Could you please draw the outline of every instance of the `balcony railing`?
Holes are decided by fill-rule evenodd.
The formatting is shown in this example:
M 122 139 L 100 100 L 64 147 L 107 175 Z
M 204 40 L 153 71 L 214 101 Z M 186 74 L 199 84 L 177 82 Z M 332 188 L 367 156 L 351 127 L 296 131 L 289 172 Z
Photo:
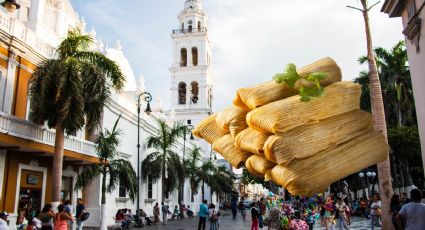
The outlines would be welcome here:
M 39 126 L 33 123 L 2 112 L 0 112 L 0 133 L 4 133 L 13 136 L 22 138 L 49 145 L 54 147 L 55 137 L 55 130 Z M 95 146 L 93 142 L 91 142 L 71 136 L 66 136 L 64 146 L 65 149 L 83 154 L 94 157 L 98 157 L 95 151 Z
M 39 37 L 36 34 L 33 30 L 27 28 L 24 23 L 15 18 L 10 17 L 6 12 L 0 10 L 0 29 L 22 41 L 26 44 L 45 57 L 50 59 L 54 55 L 55 49 L 50 45 L 44 41 Z
M 205 27 L 201 27 L 203 28 L 199 28 L 183 29 L 173 30 L 172 33 L 175 34 L 183 34 L 196 33 L 207 32 L 207 28 Z

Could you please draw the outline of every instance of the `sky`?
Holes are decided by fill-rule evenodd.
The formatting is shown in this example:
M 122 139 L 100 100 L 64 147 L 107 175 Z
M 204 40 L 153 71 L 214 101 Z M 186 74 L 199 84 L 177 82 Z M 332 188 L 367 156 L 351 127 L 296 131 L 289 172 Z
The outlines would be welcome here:
M 213 45 L 212 64 L 214 92 L 213 112 L 221 110 L 230 104 L 238 88 L 250 86 L 271 80 L 275 73 L 282 72 L 288 63 L 293 63 L 300 67 L 326 56 L 332 57 L 341 68 L 344 80 L 353 80 L 361 70 L 367 69 L 366 65 L 361 66 L 357 61 L 358 57 L 366 53 L 366 44 L 363 18 L 360 12 L 346 7 L 348 5 L 359 7 L 359 0 L 209 0 L 203 0 L 203 6 L 209 17 L 209 38 Z M 169 109 L 170 95 L 170 74 L 168 70 L 172 63 L 172 47 L 171 30 L 179 28 L 177 16 L 183 8 L 185 0 L 130 0 L 126 1 L 106 0 L 70 0 L 79 15 L 85 19 L 88 32 L 93 27 L 96 31 L 96 36 L 111 47 L 119 40 L 136 76 L 144 75 L 146 89 L 151 92 L 156 101 L 161 98 L 164 109 Z M 370 13 L 372 36 L 374 47 L 383 47 L 389 49 L 403 39 L 401 18 L 389 19 L 388 15 L 380 12 L 382 1 Z

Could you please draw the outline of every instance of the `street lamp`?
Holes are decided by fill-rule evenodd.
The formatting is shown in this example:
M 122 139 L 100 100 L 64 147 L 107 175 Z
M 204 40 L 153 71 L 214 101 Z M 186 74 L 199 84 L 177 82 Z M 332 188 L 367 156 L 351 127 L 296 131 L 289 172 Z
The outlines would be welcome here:
M 194 140 L 195 139 L 192 133 L 192 131 L 194 128 L 195 127 L 191 124 L 191 120 L 187 120 L 187 124 L 185 126 L 183 138 L 184 138 L 183 149 L 183 164 L 185 159 L 186 145 L 186 131 L 189 131 L 190 133 L 190 140 Z M 183 181 L 183 186 L 181 186 L 181 190 L 180 195 L 181 195 L 180 199 L 182 203 L 183 202 L 184 196 L 184 190 L 185 184 Z M 183 204 L 179 204 L 181 208 L 181 206 Z
M 144 112 L 148 115 L 152 112 L 150 106 L 150 102 L 152 101 L 152 97 L 150 93 L 146 92 L 143 92 L 138 95 L 137 100 L 137 114 L 138 118 L 137 123 L 137 171 L 137 203 L 136 220 L 137 226 L 142 226 L 140 216 L 140 209 L 139 205 L 140 201 L 140 182 L 141 178 L 140 159 L 140 114 L 141 100 L 142 96 L 145 102 L 147 102 L 147 106 Z
M 6 8 L 9 13 L 13 13 L 16 9 L 20 9 L 20 5 L 15 1 L 17 0 L 6 0 L 0 4 L 2 5 L 2 6 Z
M 369 177 L 370 179 L 370 180 L 374 180 L 377 174 L 373 171 L 369 171 L 365 173 L 361 172 L 359 174 L 359 178 L 360 176 L 363 187 L 364 192 L 363 190 L 364 195 L 366 194 L 364 188 L 363 182 L 363 178 L 367 179 L 366 180 L 366 182 L 368 193 L 369 198 L 371 195 L 371 189 L 373 194 L 374 192 L 374 188 L 369 189 L 370 182 L 369 184 Z M 375 182 L 374 183 L 373 181 L 372 186 L 374 186 Z

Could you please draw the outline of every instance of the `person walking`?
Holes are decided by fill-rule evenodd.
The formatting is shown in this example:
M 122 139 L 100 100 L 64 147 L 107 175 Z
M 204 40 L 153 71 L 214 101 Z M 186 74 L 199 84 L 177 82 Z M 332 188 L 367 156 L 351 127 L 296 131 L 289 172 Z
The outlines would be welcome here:
M 373 201 L 370 206 L 371 224 L 371 229 L 373 230 L 375 226 L 376 227 L 380 227 L 381 206 L 381 203 L 380 198 L 378 194 L 375 194 L 373 197 Z
M 405 230 L 421 230 L 425 229 L 425 204 L 421 202 L 423 195 L 421 191 L 417 189 L 412 189 L 410 193 L 411 197 L 410 202 L 403 206 L 400 211 L 397 215 L 397 221 L 399 229 L 403 229 L 402 221 L 406 222 L 405 223 Z
M 349 229 L 346 222 L 346 213 L 347 205 L 343 202 L 341 197 L 337 197 L 336 210 L 335 209 L 336 217 L 338 220 L 338 229 L 340 230 Z
M 57 230 L 67 230 L 68 228 L 68 221 L 72 221 L 73 220 L 72 216 L 65 212 L 64 205 L 62 204 L 61 203 L 58 207 L 58 212 L 55 217 L 54 222 L 54 229 Z
M 207 200 L 204 200 L 202 204 L 200 204 L 200 206 L 198 214 L 199 217 L 198 230 L 205 230 L 206 220 L 208 216 L 209 213 L 208 212 Z
M 86 209 L 81 198 L 78 198 L 77 201 L 76 212 L 77 226 L 77 230 L 82 230 L 83 228 L 84 222 L 81 218 Z
M 251 230 L 258 230 L 259 224 L 258 218 L 259 216 L 259 212 L 257 208 L 257 203 L 255 202 L 252 203 L 251 213 L 252 221 Z
M 231 202 L 231 208 L 233 219 L 236 219 L 237 213 L 237 203 L 235 198 L 233 198 Z
M 161 202 L 162 207 L 161 207 L 163 222 L 164 226 L 165 225 L 167 224 L 168 214 L 170 213 L 169 208 L 169 206 L 163 202 Z
M 325 205 L 325 226 L 326 230 L 333 230 L 334 228 L 334 223 L 335 216 L 333 215 L 334 211 L 334 206 L 333 201 L 331 197 L 328 197 L 326 202 Z
M 259 202 L 258 205 L 259 217 L 258 215 L 259 224 L 259 228 L 260 230 L 264 228 L 263 219 L 263 215 L 267 214 L 266 213 L 265 199 L 262 197 Z
M 209 216 L 210 230 L 218 230 L 219 218 L 219 213 L 214 204 L 210 204 L 209 207 L 208 214 Z
M 53 228 L 53 220 L 55 216 L 55 213 L 53 212 L 52 205 L 50 204 L 45 204 L 40 214 L 39 213 L 39 218 L 42 223 L 42 225 L 41 230 L 52 230 Z
M 156 224 L 159 222 L 159 218 L 160 212 L 159 205 L 160 204 L 156 203 L 153 209 L 154 219 L 154 224 Z
M 392 217 L 392 221 L 394 228 L 394 229 L 398 229 L 397 220 L 397 218 L 396 217 L 400 210 L 402 206 L 401 201 L 399 195 L 395 194 L 394 194 L 391 199 L 390 205 L 390 209 L 389 213 Z
M 362 219 L 367 218 L 366 213 L 366 209 L 367 205 L 365 200 L 363 197 L 361 198 L 360 199 L 359 205 L 362 218 Z
M 342 201 L 345 203 L 346 207 L 345 212 L 346 222 L 349 227 L 351 224 L 351 214 L 353 210 L 353 208 L 350 203 L 348 199 L 348 197 L 347 197 Z

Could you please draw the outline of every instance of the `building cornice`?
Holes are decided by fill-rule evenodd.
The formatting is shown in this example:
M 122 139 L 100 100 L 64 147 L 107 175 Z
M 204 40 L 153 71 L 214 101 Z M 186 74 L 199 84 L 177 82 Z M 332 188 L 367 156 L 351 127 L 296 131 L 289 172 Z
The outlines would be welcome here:
M 179 66 L 175 67 L 170 67 L 169 69 L 170 73 L 174 74 L 178 72 L 180 73 L 184 73 L 196 71 L 207 71 L 209 67 L 208 65 L 201 65 L 197 66 L 187 66 L 183 67 Z
M 404 9 L 407 3 L 407 1 L 405 0 L 386 0 L 383 5 L 381 9 L 381 13 L 382 12 L 389 14 L 390 17 L 400 17 L 402 12 Z

